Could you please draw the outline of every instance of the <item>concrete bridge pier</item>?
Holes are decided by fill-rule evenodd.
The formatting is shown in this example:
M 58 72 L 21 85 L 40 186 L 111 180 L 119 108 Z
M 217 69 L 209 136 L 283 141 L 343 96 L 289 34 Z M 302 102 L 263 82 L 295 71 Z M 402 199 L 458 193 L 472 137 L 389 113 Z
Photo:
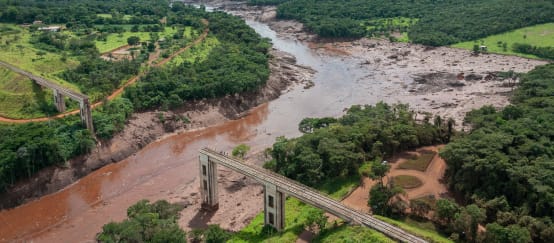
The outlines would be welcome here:
M 202 203 L 201 205 L 203 209 L 212 210 L 217 210 L 219 205 L 218 202 L 217 174 L 217 164 L 209 159 L 208 155 L 200 154 L 199 158 L 201 193 Z
M 91 107 L 88 98 L 84 98 L 86 99 L 82 99 L 79 103 L 80 107 L 80 114 L 81 120 L 86 127 L 87 129 L 91 131 L 91 133 L 94 133 L 92 117 L 91 111 Z
M 57 89 L 53 89 L 54 101 L 54 103 L 58 111 L 61 113 L 65 112 L 66 108 L 65 101 L 63 94 L 59 92 L 58 91 Z
M 264 224 L 272 226 L 279 231 L 283 230 L 285 227 L 285 193 L 279 190 L 275 185 L 266 183 L 264 186 Z

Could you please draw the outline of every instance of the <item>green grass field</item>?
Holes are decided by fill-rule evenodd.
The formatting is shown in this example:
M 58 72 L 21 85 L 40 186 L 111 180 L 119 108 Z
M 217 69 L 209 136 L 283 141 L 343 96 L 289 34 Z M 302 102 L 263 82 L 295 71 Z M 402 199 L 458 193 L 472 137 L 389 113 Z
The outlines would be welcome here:
M 381 220 L 401 228 L 411 233 L 422 237 L 431 242 L 442 243 L 453 243 L 453 241 L 444 236 L 438 234 L 435 227 L 432 223 L 428 222 L 419 222 L 409 219 L 409 218 L 402 221 L 392 219 L 377 215 L 374 215 L 374 217 Z
M 102 18 L 111 19 L 112 17 L 112 15 L 110 14 L 97 14 L 97 16 Z M 128 20 L 127 21 L 131 19 L 132 17 L 132 15 L 125 15 L 121 18 L 124 20 Z
M 201 44 L 193 46 L 188 50 L 182 53 L 171 60 L 168 64 L 171 65 L 178 65 L 184 62 L 194 62 L 198 61 L 200 62 L 206 59 L 212 49 L 219 45 L 219 42 L 216 37 L 208 36 Z
M 31 80 L 21 75 L 19 75 L 7 69 L 0 67 L 0 115 L 5 117 L 22 119 L 25 118 L 31 118 L 42 117 L 55 114 L 57 112 L 53 103 L 53 95 L 51 89 L 42 89 Z
M 454 44 L 452 47 L 461 48 L 469 50 L 472 50 L 475 44 L 487 46 L 488 52 L 513 55 L 531 58 L 537 58 L 536 56 L 512 52 L 512 45 L 515 43 L 523 43 L 541 47 L 550 46 L 554 46 L 554 23 L 547 23 L 518 29 L 513 31 L 487 37 L 482 39 Z M 506 43 L 506 50 L 504 50 L 503 43 Z
M 420 181 L 417 177 L 406 175 L 398 175 L 400 176 L 395 176 L 393 180 L 394 180 L 394 184 L 399 186 L 403 188 L 404 189 L 411 189 L 419 187 L 423 184 L 421 180 Z
M 127 45 L 127 39 L 132 36 L 136 36 L 140 38 L 141 41 L 146 41 L 150 40 L 150 32 L 132 32 L 128 31 L 120 34 L 115 33 L 109 34 L 106 41 L 95 41 L 96 46 L 101 53 L 105 53 L 123 46 Z M 175 34 L 178 28 L 165 27 L 164 32 L 158 33 L 160 38 L 172 38 L 173 34 Z M 125 26 L 130 28 L 132 26 Z
M 362 226 L 352 226 L 342 225 L 335 228 L 330 229 L 319 235 L 311 242 L 318 243 L 343 243 L 366 242 L 396 242 L 381 233 Z
M 411 169 L 420 171 L 424 172 L 436 154 L 436 152 L 432 151 L 422 151 L 419 156 L 415 156 L 412 158 L 407 160 L 401 164 L 399 166 L 400 169 Z
M 37 54 L 39 51 L 44 52 L 33 47 L 29 42 L 31 35 L 27 30 L 14 25 L 4 24 L 0 24 L 0 26 L 9 26 L 21 30 L 21 33 L 17 34 L 3 34 L 0 43 L 0 60 L 11 64 L 36 75 L 44 77 L 65 87 L 78 91 L 81 90 L 75 85 L 59 78 L 56 74 L 64 70 L 76 67 L 79 64 L 78 61 L 69 56 L 65 62 L 64 62 L 60 53 L 45 52 L 46 54 L 41 57 Z M 8 45 L 4 44 L 7 39 L 11 43 Z

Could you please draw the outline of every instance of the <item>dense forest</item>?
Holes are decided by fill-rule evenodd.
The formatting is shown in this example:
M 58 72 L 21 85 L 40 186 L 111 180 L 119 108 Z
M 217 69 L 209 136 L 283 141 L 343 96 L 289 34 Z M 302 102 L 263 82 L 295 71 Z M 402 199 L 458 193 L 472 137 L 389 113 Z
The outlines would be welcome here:
M 41 169 L 53 165 L 62 165 L 66 161 L 75 156 L 90 152 L 95 145 L 93 135 L 82 125 L 79 116 L 72 116 L 66 118 L 34 123 L 8 125 L 0 123 L 0 192 L 20 179 L 28 178 Z M 109 138 L 115 133 L 121 131 L 127 118 L 129 118 L 133 111 L 132 105 L 127 99 L 117 99 L 104 105 L 93 112 L 93 120 L 98 138 Z
M 115 24 L 154 24 L 159 23 L 159 19 L 167 15 L 169 8 L 169 0 L 125 0 L 113 1 L 91 0 L 52 0 L 48 1 L 32 0 L 0 0 L 0 22 L 17 23 L 17 24 L 28 23 L 33 23 L 36 19 L 48 24 L 63 23 L 69 23 L 68 27 L 81 25 L 90 27 L 94 24 L 102 24 L 106 23 Z M 96 14 L 112 14 L 112 18 L 104 18 Z M 124 15 L 133 15 L 128 19 L 124 18 Z
M 513 104 L 499 111 L 489 106 L 470 112 L 465 120 L 473 126 L 471 133 L 448 144 L 441 153 L 448 165 L 446 177 L 451 188 L 462 196 L 465 201 L 480 204 L 487 209 L 487 223 L 495 222 L 501 227 L 508 227 L 512 225 L 519 225 L 527 228 L 535 242 L 554 242 L 554 234 L 554 160 L 554 64 L 539 67 L 524 76 L 513 98 Z
M 148 75 L 140 80 L 136 86 L 127 89 L 124 96 L 132 101 L 136 109 L 145 109 L 158 107 L 171 108 L 179 105 L 185 100 L 220 97 L 229 94 L 233 94 L 256 89 L 265 83 L 269 75 L 268 60 L 269 56 L 268 51 L 270 44 L 266 39 L 262 39 L 255 31 L 247 26 L 240 18 L 219 12 L 208 14 L 204 17 L 209 21 L 210 35 L 217 38 L 220 44 L 210 51 L 204 61 L 186 61 L 178 65 L 171 65 L 151 70 Z
M 371 23 L 376 20 L 383 19 L 408 18 L 416 20 L 408 30 L 409 39 L 415 43 L 437 46 L 472 40 L 526 26 L 554 21 L 554 2 L 547 0 L 532 0 L 528 1 L 510 0 L 441 0 L 398 1 L 382 0 L 347 0 L 343 1 L 323 0 L 250 0 L 250 4 L 278 4 L 277 14 L 279 18 L 288 19 L 295 19 L 304 23 L 308 29 L 324 37 L 357 37 L 386 34 L 393 29 L 381 29 L 376 32 Z
M 381 102 L 374 106 L 352 106 L 345 115 L 337 120 L 323 117 L 323 122 L 313 119 L 304 120 L 300 125 L 300 130 L 308 133 L 294 139 L 278 138 L 271 150 L 273 160 L 267 163 L 266 167 L 270 168 L 281 174 L 311 186 L 317 185 L 333 178 L 357 175 L 359 169 L 364 163 L 372 161 L 379 161 L 398 152 L 422 146 L 446 142 L 452 134 L 453 122 L 444 122 L 440 119 L 435 119 L 434 124 L 427 122 L 421 124 L 415 121 L 414 114 L 407 105 L 388 105 Z M 308 124 L 318 124 L 312 127 Z

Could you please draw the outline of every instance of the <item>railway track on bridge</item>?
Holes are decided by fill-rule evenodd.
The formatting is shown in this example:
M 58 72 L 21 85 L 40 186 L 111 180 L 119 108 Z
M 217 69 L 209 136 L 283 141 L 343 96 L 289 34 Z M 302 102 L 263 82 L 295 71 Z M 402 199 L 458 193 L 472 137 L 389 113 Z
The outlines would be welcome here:
M 207 155 L 213 162 L 214 158 L 216 163 L 250 177 L 258 181 L 263 184 L 271 183 L 288 195 L 295 197 L 304 202 L 314 206 L 320 208 L 349 222 L 372 228 L 394 239 L 404 242 L 415 242 L 419 243 L 428 242 L 421 238 L 411 234 L 397 227 L 377 219 L 368 214 L 352 209 L 314 189 L 276 173 L 262 168 L 245 164 L 241 161 L 208 148 L 203 148 L 200 153 Z

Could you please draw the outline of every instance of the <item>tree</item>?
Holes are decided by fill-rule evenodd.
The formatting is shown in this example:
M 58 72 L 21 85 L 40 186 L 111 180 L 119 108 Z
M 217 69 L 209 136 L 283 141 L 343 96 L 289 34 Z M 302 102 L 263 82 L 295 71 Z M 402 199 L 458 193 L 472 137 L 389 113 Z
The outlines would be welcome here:
M 371 169 L 370 178 L 375 179 L 379 179 L 379 182 L 382 186 L 383 184 L 383 177 L 389 172 L 390 168 L 390 166 L 386 161 L 380 162 L 377 160 L 372 162 Z
M 314 231 L 313 226 L 317 226 L 320 231 L 318 232 L 321 233 L 325 230 L 328 218 L 323 210 L 313 208 L 315 209 L 311 209 L 308 213 L 308 217 L 306 220 L 304 227 L 308 227 L 310 231 Z
M 232 155 L 239 158 L 244 159 L 246 155 L 250 149 L 251 148 L 247 145 L 245 144 L 241 144 L 237 146 L 232 150 Z
M 454 215 L 453 227 L 455 231 L 462 233 L 462 235 L 466 237 L 467 240 L 475 241 L 477 238 L 477 232 L 479 223 L 483 222 L 486 218 L 485 210 L 481 209 L 476 204 L 471 204 L 461 209 L 458 213 Z
M 496 223 L 487 224 L 486 229 L 486 242 L 497 243 L 523 243 L 532 242 L 530 234 L 528 230 L 517 225 L 511 225 L 507 227 L 504 227 Z
M 149 42 L 147 45 L 147 48 L 149 52 L 151 52 L 155 51 L 156 47 L 156 46 L 153 42 Z
M 97 235 L 97 240 L 103 242 L 169 242 L 186 243 L 186 233 L 177 225 L 177 219 L 179 216 L 179 212 L 183 207 L 175 204 L 171 204 L 166 201 L 158 201 L 152 204 L 146 200 L 142 200 L 127 209 L 128 218 L 119 223 L 112 222 L 104 225 L 101 233 Z
M 453 118 L 448 118 L 447 123 L 447 136 L 446 141 L 448 142 L 450 141 L 453 134 L 455 130 L 454 131 L 455 121 Z
M 127 43 L 132 46 L 136 45 L 140 42 L 140 38 L 136 36 L 131 36 L 127 38 Z
M 425 218 L 426 216 L 432 209 L 431 205 L 426 201 L 421 199 L 412 199 L 414 200 L 410 200 L 410 208 L 413 214 L 414 214 L 422 218 Z
M 203 233 L 204 238 L 204 242 L 209 243 L 222 243 L 226 242 L 229 238 L 230 234 L 224 230 L 218 225 L 213 224 L 208 226 L 208 227 Z
M 402 214 L 407 207 L 401 198 L 397 197 L 400 195 L 405 193 L 401 187 L 395 186 L 391 183 L 387 185 L 377 184 L 372 187 L 370 191 L 369 199 L 368 203 L 373 213 L 381 215 L 388 216 L 392 215 L 393 213 Z
M 445 222 L 448 224 L 452 221 L 453 217 L 460 211 L 459 206 L 454 202 L 450 200 L 446 199 L 438 199 L 436 202 L 436 216 L 440 221 Z
M 139 32 L 140 30 L 139 29 L 139 25 L 133 25 L 131 29 L 129 30 L 132 32 Z
M 472 49 L 474 54 L 479 54 L 480 50 L 480 49 L 479 45 L 475 44 L 474 44 Z

